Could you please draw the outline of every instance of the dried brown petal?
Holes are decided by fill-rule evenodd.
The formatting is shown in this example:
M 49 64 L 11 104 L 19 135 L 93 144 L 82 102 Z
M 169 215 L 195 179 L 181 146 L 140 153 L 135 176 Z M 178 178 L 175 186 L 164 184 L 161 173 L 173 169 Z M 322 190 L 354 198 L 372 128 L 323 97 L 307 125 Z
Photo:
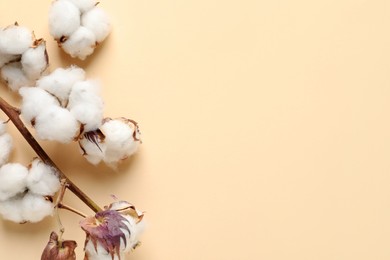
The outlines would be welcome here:
M 75 260 L 76 256 L 74 251 L 78 244 L 74 241 L 68 240 L 62 241 L 58 241 L 58 235 L 54 232 L 52 232 L 50 236 L 49 242 L 47 244 L 42 254 L 41 259 L 42 260 Z

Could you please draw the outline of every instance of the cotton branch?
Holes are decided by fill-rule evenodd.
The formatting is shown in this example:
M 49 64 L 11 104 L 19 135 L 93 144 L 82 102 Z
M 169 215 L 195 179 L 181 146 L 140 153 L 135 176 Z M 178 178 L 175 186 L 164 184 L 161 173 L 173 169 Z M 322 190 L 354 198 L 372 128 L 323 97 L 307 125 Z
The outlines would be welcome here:
M 15 126 L 32 148 L 45 164 L 49 165 L 54 168 L 55 168 L 61 179 L 65 179 L 65 184 L 69 190 L 73 192 L 76 196 L 95 212 L 103 211 L 92 199 L 91 199 L 70 180 L 56 165 L 42 148 L 29 131 L 25 126 L 20 117 L 20 112 L 18 108 L 12 106 L 0 97 L 0 108 L 9 118 Z

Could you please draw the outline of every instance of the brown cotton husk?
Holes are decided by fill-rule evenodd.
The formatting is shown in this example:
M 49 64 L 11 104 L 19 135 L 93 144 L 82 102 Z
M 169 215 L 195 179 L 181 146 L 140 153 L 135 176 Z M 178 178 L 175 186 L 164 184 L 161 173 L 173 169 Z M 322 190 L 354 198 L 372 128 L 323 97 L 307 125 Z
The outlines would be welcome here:
M 78 244 L 74 241 L 68 240 L 63 241 L 59 241 L 58 236 L 55 232 L 51 232 L 50 238 L 42 254 L 41 259 L 42 260 L 74 260 L 76 259 L 76 255 L 74 251 Z

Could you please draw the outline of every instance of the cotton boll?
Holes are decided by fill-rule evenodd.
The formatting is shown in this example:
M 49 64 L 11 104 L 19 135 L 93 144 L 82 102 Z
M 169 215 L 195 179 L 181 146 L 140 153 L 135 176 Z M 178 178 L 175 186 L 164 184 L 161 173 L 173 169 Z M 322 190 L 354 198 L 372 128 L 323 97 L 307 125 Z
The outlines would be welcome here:
M 74 58 L 78 58 L 82 60 L 83 60 L 88 56 L 93 53 L 94 49 L 96 46 L 96 38 L 93 32 L 86 28 L 82 26 L 81 26 L 61 45 L 63 49 L 63 50 Z
M 36 131 L 39 138 L 45 140 L 55 140 L 63 143 L 67 143 L 73 140 L 77 135 L 80 129 L 80 125 L 70 112 L 64 108 L 55 106 L 51 106 L 44 111 L 36 117 L 35 126 Z
M 41 221 L 44 218 L 53 214 L 54 208 L 53 204 L 42 196 L 38 195 L 28 192 L 24 197 L 22 201 L 22 208 L 23 216 L 26 221 L 32 222 L 32 223 Z
M 18 223 L 22 223 L 26 221 L 25 220 L 23 214 L 23 209 L 22 202 L 23 196 L 19 195 L 5 201 L 0 201 L 0 213 L 4 219 L 14 222 Z
M 16 55 L 1 53 L 0 51 L 0 67 L 1 67 L 10 62 L 13 61 L 20 59 L 20 55 Z
M 100 129 L 105 136 L 104 142 L 106 143 L 107 147 L 105 154 L 104 161 L 109 164 L 114 164 L 121 160 L 122 160 L 133 154 L 138 148 L 140 142 L 138 138 L 138 130 L 137 126 L 130 122 L 125 122 L 122 120 L 117 119 L 105 122 Z
M 75 5 L 79 10 L 83 13 L 93 8 L 97 3 L 95 0 L 66 0 L 68 1 Z
M 48 62 L 46 50 L 46 46 L 44 41 L 42 41 L 37 47 L 33 48 L 33 47 L 28 49 L 27 51 L 22 54 L 21 62 L 23 70 L 29 79 L 35 80 L 38 79 L 48 66 Z
M 19 94 L 23 97 L 21 108 L 21 115 L 23 119 L 30 123 L 40 114 L 45 111 L 50 107 L 55 106 L 59 106 L 58 100 L 53 96 L 44 90 L 36 87 L 23 87 L 19 89 Z
M 32 32 L 28 29 L 24 27 L 16 25 L 12 25 L 0 31 L 0 52 L 2 53 L 14 55 L 22 54 L 24 52 L 32 45 L 33 41 L 33 36 Z
M 77 82 L 73 87 L 69 97 L 69 103 L 67 107 L 80 123 L 81 122 L 84 126 L 85 133 L 86 132 L 98 129 L 101 125 L 103 118 L 103 101 L 99 94 L 100 85 L 96 81 L 87 81 Z
M 80 14 L 81 16 L 79 9 L 75 5 L 68 1 L 64 0 L 57 0 L 52 3 L 49 12 L 49 29 L 50 33 L 56 40 L 60 40 L 63 36 L 68 37 L 78 29 L 80 25 Z
M 8 160 L 10 154 L 12 150 L 13 144 L 12 138 L 8 133 L 4 133 L 6 134 L 0 135 L 0 166 L 4 165 Z
M 85 79 L 85 71 L 77 66 L 72 66 L 66 69 L 59 68 L 54 71 L 50 74 L 41 78 L 41 79 L 37 81 L 37 87 L 41 88 L 56 96 L 56 97 L 60 99 L 62 104 L 66 104 L 68 101 L 69 95 L 71 91 L 72 87 L 76 82 L 81 81 Z
M 108 15 L 106 13 L 103 9 L 97 6 L 94 7 L 94 8 L 87 12 L 82 15 L 81 20 L 81 24 L 93 32 L 96 37 L 96 41 L 100 43 L 101 42 L 107 37 L 111 30 L 111 27 Z
M 20 87 L 25 86 L 32 85 L 33 83 L 28 79 L 26 75 L 25 75 L 20 62 L 14 62 L 3 66 L 1 70 L 1 76 L 6 82 L 9 88 L 14 91 L 17 91 Z
M 28 169 L 24 166 L 20 164 L 16 163 L 9 163 L 0 167 L 0 201 L 6 200 L 14 196 L 19 193 L 23 192 L 26 188 L 26 178 L 28 173 Z
M 32 163 L 27 178 L 27 186 L 30 192 L 40 195 L 45 196 L 51 196 L 55 194 L 59 190 L 60 186 L 60 181 L 58 175 L 55 170 L 55 169 L 49 166 L 44 163 L 39 159 L 35 159 Z

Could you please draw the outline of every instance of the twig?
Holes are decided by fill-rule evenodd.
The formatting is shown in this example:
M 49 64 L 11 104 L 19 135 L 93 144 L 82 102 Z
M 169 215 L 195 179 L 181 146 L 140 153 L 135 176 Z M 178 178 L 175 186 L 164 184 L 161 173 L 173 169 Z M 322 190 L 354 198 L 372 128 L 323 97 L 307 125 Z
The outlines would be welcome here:
M 0 108 L 9 118 L 15 126 L 32 148 L 45 164 L 49 165 L 54 168 L 55 168 L 61 179 L 66 179 L 66 185 L 71 192 L 73 193 L 90 208 L 96 213 L 103 210 L 91 199 L 79 188 L 65 175 L 51 159 L 35 139 L 29 131 L 21 120 L 19 116 L 20 114 L 20 110 L 12 106 L 0 97 Z

